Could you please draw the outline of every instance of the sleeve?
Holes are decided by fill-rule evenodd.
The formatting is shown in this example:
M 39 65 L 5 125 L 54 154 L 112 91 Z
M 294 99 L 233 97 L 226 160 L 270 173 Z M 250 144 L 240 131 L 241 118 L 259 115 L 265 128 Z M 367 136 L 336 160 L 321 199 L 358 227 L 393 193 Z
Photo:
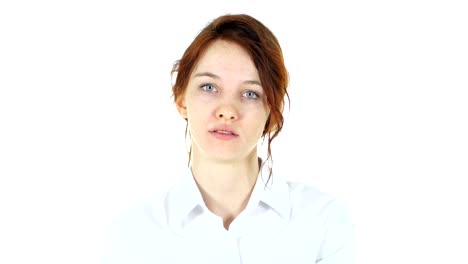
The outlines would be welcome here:
M 323 264 L 356 264 L 355 243 L 355 230 L 354 225 L 349 208 L 341 202 L 335 200 L 330 202 L 326 208 L 326 217 L 324 238 L 317 258 L 316 263 Z

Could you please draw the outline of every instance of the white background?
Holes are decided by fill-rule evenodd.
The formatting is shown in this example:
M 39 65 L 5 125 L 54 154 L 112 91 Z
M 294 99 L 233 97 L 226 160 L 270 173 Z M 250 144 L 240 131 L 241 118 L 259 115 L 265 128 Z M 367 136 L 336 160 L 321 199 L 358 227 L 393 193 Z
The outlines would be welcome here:
M 303 4 L 263 1 L 173 1 L 96 1 L 1 1 L 0 6 L 0 263 L 96 263 L 102 230 L 114 215 L 154 191 L 169 185 L 185 170 L 187 158 L 184 143 L 184 122 L 178 115 L 172 102 L 170 72 L 172 65 L 203 26 L 216 16 L 226 13 L 246 12 L 264 22 L 276 35 L 282 45 L 291 80 L 290 86 L 291 108 L 287 111 L 284 130 L 273 146 L 275 170 L 294 180 L 306 181 L 345 200 L 353 210 L 356 228 L 359 263 L 467 263 L 468 229 L 466 179 L 468 175 L 468 51 L 468 9 L 459 1 L 316 1 Z

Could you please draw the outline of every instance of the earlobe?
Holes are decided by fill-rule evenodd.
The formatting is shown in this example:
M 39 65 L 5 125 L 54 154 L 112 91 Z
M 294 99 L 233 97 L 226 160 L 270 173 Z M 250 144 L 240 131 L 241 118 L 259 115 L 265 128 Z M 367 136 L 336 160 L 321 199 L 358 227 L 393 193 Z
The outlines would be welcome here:
M 187 119 L 187 108 L 185 102 L 186 101 L 182 99 L 177 102 L 176 101 L 176 106 L 179 113 L 184 119 Z

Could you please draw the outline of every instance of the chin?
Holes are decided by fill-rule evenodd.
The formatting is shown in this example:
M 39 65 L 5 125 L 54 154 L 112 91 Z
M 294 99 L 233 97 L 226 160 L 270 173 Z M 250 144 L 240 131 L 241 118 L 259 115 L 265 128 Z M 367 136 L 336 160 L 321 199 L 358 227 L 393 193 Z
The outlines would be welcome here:
M 223 155 L 220 154 L 216 155 L 212 155 L 211 158 L 213 160 L 221 162 L 233 162 L 238 161 L 242 159 L 243 158 L 238 155 Z
M 257 150 L 255 146 L 252 147 L 240 146 L 240 144 L 233 145 L 213 144 L 208 144 L 201 148 L 196 148 L 201 151 L 194 151 L 200 154 L 208 159 L 221 162 L 237 162 L 248 159 L 253 156 L 256 160 L 257 156 Z
M 255 152 L 237 152 L 229 151 L 231 152 L 225 151 L 216 151 L 218 152 L 213 152 L 214 155 L 210 155 L 213 160 L 217 160 L 221 162 L 237 162 L 245 160 L 254 155 L 255 158 L 257 158 L 257 153 Z

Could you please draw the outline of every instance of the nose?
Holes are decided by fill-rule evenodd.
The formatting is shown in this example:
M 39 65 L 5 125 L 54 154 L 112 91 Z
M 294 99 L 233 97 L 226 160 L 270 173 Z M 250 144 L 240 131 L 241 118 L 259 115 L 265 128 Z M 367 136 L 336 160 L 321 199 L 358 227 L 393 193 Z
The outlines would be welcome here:
M 216 112 L 216 115 L 218 119 L 230 120 L 233 121 L 237 119 L 238 117 L 238 113 L 235 108 L 235 107 L 231 105 L 226 104 L 219 107 Z

